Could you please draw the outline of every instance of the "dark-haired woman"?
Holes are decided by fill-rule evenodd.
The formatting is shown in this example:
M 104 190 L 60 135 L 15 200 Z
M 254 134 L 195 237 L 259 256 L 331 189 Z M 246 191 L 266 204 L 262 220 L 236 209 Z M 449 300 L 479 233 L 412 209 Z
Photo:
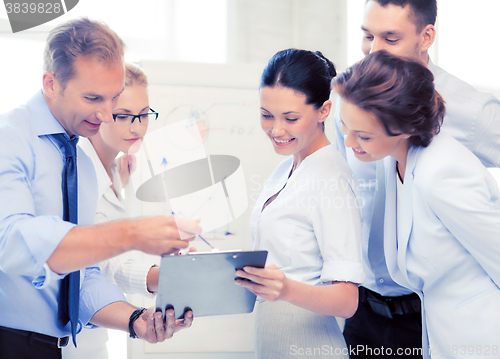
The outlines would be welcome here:
M 423 344 L 423 357 L 467 358 L 488 355 L 498 357 L 500 332 L 500 267 L 498 263 L 500 256 L 500 193 L 493 177 L 470 151 L 450 136 L 438 133 L 445 112 L 443 100 L 435 91 L 431 72 L 422 64 L 394 57 L 384 52 L 378 52 L 368 56 L 336 79 L 332 85 L 341 97 L 340 110 L 346 146 L 351 148 L 360 161 L 374 161 L 385 157 L 385 171 L 386 188 L 384 249 L 389 272 L 396 282 L 416 292 L 422 300 Z
M 360 233 L 360 212 L 354 188 L 355 181 L 346 162 L 324 135 L 323 125 L 331 109 L 330 92 L 331 80 L 335 73 L 334 65 L 321 54 L 303 50 L 289 49 L 277 53 L 269 62 L 262 75 L 260 87 L 261 125 L 277 153 L 288 156 L 275 170 L 265 185 L 252 213 L 250 227 L 255 249 L 269 250 L 268 265 L 263 269 L 248 267 L 236 274 L 255 282 L 236 281 L 259 296 L 256 312 L 255 350 L 257 358 L 348 358 L 348 351 L 334 315 L 345 318 L 352 316 L 357 307 L 358 293 L 357 287 L 364 279 L 361 262 Z

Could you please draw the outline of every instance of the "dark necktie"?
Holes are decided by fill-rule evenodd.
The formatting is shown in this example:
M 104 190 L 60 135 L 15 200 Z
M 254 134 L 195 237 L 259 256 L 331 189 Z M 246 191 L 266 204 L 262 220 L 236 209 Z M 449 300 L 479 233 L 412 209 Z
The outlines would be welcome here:
M 368 245 L 368 256 L 372 267 L 374 271 L 384 260 L 384 225 L 385 203 L 385 174 L 384 161 L 380 159 L 376 164 L 376 171 L 377 187 L 374 194 L 372 218 L 371 222 Z
M 78 194 L 77 171 L 77 164 L 76 145 L 78 141 L 78 136 L 70 140 L 65 134 L 53 134 L 52 136 L 57 143 L 64 147 L 65 163 L 62 175 L 63 214 L 63 220 L 78 224 Z M 79 310 L 79 296 L 80 274 L 78 270 L 67 275 L 61 282 L 59 297 L 58 319 L 64 327 L 71 320 L 71 327 L 73 342 L 76 348 L 76 334 L 78 322 Z

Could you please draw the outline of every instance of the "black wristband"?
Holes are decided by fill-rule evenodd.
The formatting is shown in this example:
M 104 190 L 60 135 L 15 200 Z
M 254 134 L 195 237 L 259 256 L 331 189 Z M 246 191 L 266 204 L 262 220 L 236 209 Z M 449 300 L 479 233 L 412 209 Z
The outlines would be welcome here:
M 133 326 L 135 321 L 146 311 L 146 308 L 138 308 L 132 313 L 129 319 L 129 330 L 130 338 L 134 338 L 132 339 L 138 338 L 137 334 L 136 334 Z

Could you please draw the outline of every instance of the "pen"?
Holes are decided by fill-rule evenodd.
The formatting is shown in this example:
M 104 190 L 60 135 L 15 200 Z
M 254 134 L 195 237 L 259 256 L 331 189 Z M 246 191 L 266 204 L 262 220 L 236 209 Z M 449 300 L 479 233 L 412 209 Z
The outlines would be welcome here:
M 219 250 L 213 246 L 205 239 L 200 235 L 196 235 L 201 239 L 208 245 L 212 248 L 212 252 L 219 252 Z
M 214 252 L 219 252 L 219 250 L 212 245 L 205 239 L 200 235 L 196 235 L 209 246 L 211 247 L 211 251 Z M 178 252 L 180 253 L 178 254 L 186 254 L 186 252 L 182 250 Z M 172 215 L 175 215 L 175 213 L 176 212 L 172 211 Z

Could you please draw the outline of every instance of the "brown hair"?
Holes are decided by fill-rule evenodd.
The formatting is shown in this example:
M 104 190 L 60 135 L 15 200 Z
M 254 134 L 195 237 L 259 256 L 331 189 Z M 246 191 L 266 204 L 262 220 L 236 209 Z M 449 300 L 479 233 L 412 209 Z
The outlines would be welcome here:
M 382 50 L 369 55 L 333 80 L 332 86 L 343 99 L 357 106 L 365 111 L 373 113 L 383 126 L 389 136 L 396 136 L 402 134 L 410 134 L 409 142 L 410 146 L 428 146 L 434 136 L 439 132 L 445 113 L 445 107 L 444 102 L 440 95 L 435 91 L 433 82 L 434 78 L 431 72 L 419 62 L 394 56 Z
M 105 24 L 97 21 L 86 18 L 77 18 L 66 22 L 58 26 L 51 30 L 47 38 L 44 53 L 44 62 L 43 69 L 54 74 L 64 90 L 66 83 L 76 74 L 73 65 L 78 56 L 91 56 L 106 64 L 110 65 L 117 61 L 123 61 L 124 49 L 124 44 L 120 37 Z

